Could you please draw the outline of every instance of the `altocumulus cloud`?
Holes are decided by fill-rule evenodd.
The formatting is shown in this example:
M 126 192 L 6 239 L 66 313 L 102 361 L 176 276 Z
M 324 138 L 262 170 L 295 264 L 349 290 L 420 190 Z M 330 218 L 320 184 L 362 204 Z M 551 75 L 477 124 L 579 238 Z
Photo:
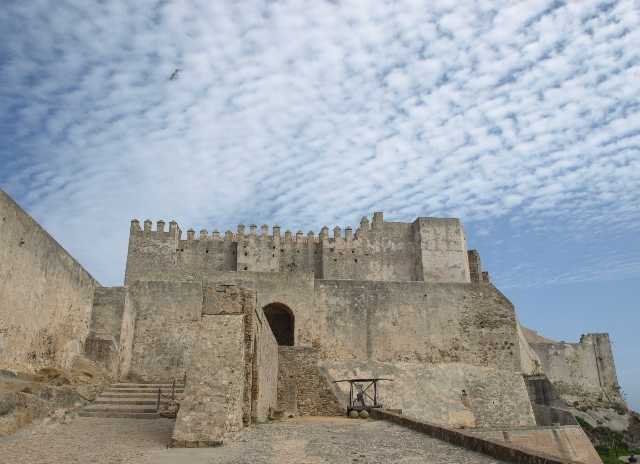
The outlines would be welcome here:
M 462 217 L 481 238 L 493 221 L 505 221 L 510 227 L 551 233 L 561 220 L 563 230 L 589 231 L 588 239 L 604 234 L 636 235 L 640 228 L 640 22 L 637 1 L 392 1 L 235 2 L 207 1 L 8 1 L 0 11 L 0 182 L 104 283 L 120 283 L 130 217 L 176 219 L 185 227 L 235 227 L 236 222 L 274 223 L 307 230 L 327 223 L 345 225 L 374 210 L 384 210 L 390 219 L 409 220 L 418 215 L 452 215 Z M 629 253 L 608 252 L 606 272 L 616 277 L 640 272 L 640 250 Z M 594 255 L 586 259 L 584 270 L 562 271 L 548 277 L 554 282 L 600 278 L 591 272 Z

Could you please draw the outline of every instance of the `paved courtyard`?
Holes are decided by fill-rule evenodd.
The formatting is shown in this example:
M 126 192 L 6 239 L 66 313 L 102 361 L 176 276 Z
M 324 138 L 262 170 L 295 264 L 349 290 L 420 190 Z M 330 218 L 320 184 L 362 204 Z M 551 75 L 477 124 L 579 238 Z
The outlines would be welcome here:
M 0 438 L 0 462 L 27 464 L 114 464 L 129 463 L 151 451 L 165 448 L 166 444 L 172 433 L 174 421 L 167 419 L 141 420 L 137 419 L 114 419 L 79 417 L 66 424 L 39 425 L 25 429 L 12 436 Z
M 344 418 L 303 418 L 255 426 L 243 431 L 235 441 L 218 448 L 198 449 L 167 449 L 166 444 L 171 436 L 173 420 L 147 420 L 88 418 L 80 417 L 70 423 L 31 428 L 11 437 L 0 439 L 0 454 L 6 462 L 29 464 L 91 463 L 96 464 L 315 464 L 333 463 L 368 464 L 380 463 L 485 464 L 500 462 L 490 458 L 462 449 L 395 425 L 381 421 L 352 420 Z

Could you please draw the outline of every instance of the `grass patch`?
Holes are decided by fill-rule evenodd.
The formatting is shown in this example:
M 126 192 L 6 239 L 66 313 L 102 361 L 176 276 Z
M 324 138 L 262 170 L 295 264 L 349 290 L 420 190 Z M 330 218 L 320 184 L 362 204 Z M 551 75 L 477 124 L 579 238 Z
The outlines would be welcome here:
M 621 464 L 619 458 L 623 456 L 627 456 L 631 455 L 640 456 L 640 449 L 636 449 L 630 450 L 624 446 L 619 448 L 611 448 L 604 446 L 597 446 L 596 449 L 598 453 L 604 464 Z

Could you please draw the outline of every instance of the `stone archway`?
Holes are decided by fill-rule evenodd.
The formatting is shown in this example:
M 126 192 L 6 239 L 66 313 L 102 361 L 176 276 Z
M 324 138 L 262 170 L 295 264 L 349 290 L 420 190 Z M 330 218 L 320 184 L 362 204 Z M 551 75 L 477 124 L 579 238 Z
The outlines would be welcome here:
M 295 338 L 295 319 L 293 313 L 289 307 L 281 303 L 272 303 L 264 306 L 263 311 L 270 326 L 276 340 L 280 346 L 293 346 Z

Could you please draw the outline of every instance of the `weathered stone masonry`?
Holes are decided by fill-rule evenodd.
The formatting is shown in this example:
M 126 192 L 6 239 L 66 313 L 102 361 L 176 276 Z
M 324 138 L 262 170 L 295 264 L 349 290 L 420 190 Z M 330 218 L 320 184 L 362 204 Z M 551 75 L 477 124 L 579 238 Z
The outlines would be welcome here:
M 83 343 L 89 331 L 94 290 L 100 284 L 43 229 L 4 192 L 0 189 L 0 368 L 30 370 L 44 366 L 69 367 L 73 362 L 74 357 L 83 352 Z
M 387 222 L 380 212 L 361 220 L 358 228 L 323 227 L 319 234 L 282 232 L 279 227 L 238 226 L 236 232 L 187 231 L 185 237 L 177 223 L 131 221 L 124 287 L 103 288 L 5 194 L 0 192 L 0 367 L 32 369 L 45 365 L 67 366 L 81 353 L 105 367 L 115 379 L 159 383 L 187 377 L 185 395 L 174 434 L 174 446 L 208 446 L 224 442 L 242 427 L 277 414 L 338 414 L 343 408 L 346 391 L 331 381 L 341 378 L 383 376 L 395 380 L 381 388 L 380 397 L 387 407 L 402 409 L 407 416 L 450 426 L 518 431 L 519 440 L 543 420 L 553 421 L 558 414 L 542 414 L 554 405 L 540 404 L 528 391 L 532 376 L 548 376 L 562 396 L 585 395 L 621 403 L 610 343 L 606 334 L 587 335 L 577 344 L 557 344 L 540 337 L 534 338 L 518 324 L 513 304 L 490 283 L 477 250 L 467 250 L 465 233 L 458 219 L 418 218 L 411 223 Z M 263 308 L 278 308 L 288 343 L 279 347 Z

